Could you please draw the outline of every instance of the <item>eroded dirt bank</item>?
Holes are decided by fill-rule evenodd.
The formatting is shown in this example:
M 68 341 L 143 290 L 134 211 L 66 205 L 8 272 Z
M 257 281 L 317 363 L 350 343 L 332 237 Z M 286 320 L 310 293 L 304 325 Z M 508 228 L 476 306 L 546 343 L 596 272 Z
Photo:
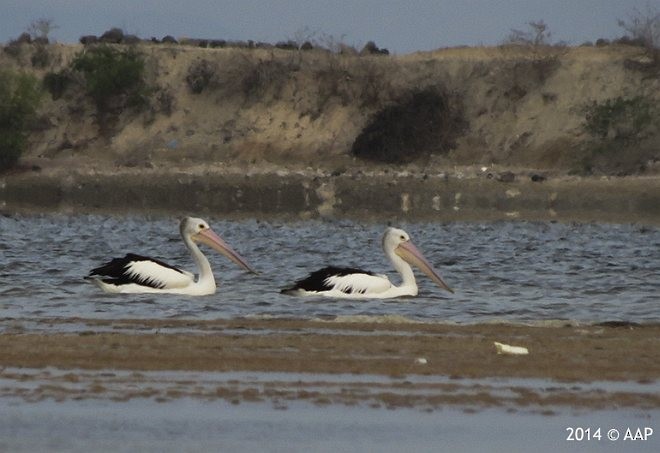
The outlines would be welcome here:
M 144 67 L 141 81 L 146 87 L 142 109 L 133 108 L 121 90 L 100 106 L 89 92 L 89 80 L 72 64 L 79 55 L 92 55 L 98 47 L 56 44 L 44 46 L 19 44 L 4 46 L 0 59 L 3 68 L 32 74 L 48 88 L 39 110 L 39 117 L 29 132 L 29 146 L 23 157 L 26 164 L 42 159 L 66 169 L 79 168 L 81 161 L 89 160 L 108 171 L 130 167 L 146 169 L 159 164 L 185 166 L 239 162 L 258 165 L 267 162 L 286 166 L 299 163 L 332 170 L 345 164 L 347 156 L 371 156 L 372 162 L 415 163 L 438 170 L 458 165 L 497 165 L 561 171 L 565 173 L 602 175 L 658 174 L 659 112 L 656 108 L 659 78 L 643 68 L 648 59 L 643 48 L 621 45 L 598 47 L 520 46 L 453 48 L 395 56 L 356 56 L 322 50 L 300 51 L 272 49 L 202 48 L 185 45 L 161 45 L 113 46 L 115 52 L 135 51 Z
M 28 145 L 17 171 L 0 175 L 0 209 L 101 210 L 166 210 L 223 215 L 346 216 L 403 217 L 445 220 L 472 220 L 505 218 L 659 223 L 660 211 L 658 78 L 644 71 L 644 50 L 633 46 L 579 47 L 509 46 L 486 48 L 455 48 L 397 56 L 356 56 L 316 49 L 304 52 L 278 49 L 199 48 L 194 46 L 139 43 L 138 47 L 115 46 L 113 52 L 136 51 L 144 64 L 145 104 L 138 110 L 126 104 L 126 93 L 117 93 L 103 111 L 90 97 L 87 77 L 71 65 L 79 56 L 93 53 L 98 47 L 54 44 L 43 47 L 18 42 L 0 51 L 0 63 L 9 70 L 31 74 L 49 86 L 28 135 Z M 45 80 L 60 80 L 62 85 L 50 86 Z M 363 142 L 366 155 L 355 148 Z

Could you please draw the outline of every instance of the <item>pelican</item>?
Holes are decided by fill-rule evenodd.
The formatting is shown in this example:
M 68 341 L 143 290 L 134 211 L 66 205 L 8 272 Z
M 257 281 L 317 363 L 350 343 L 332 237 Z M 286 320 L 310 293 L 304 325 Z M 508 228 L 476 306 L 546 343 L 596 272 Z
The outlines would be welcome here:
M 327 267 L 311 273 L 308 277 L 298 281 L 292 286 L 281 291 L 283 294 L 303 296 L 314 295 L 321 295 L 330 297 L 358 299 L 377 298 L 381 299 L 405 296 L 417 296 L 418 288 L 410 263 L 417 267 L 428 276 L 441 288 L 450 292 L 454 292 L 442 279 L 411 241 L 409 234 L 398 228 L 387 228 L 382 239 L 382 246 L 385 254 L 402 277 L 402 283 L 399 287 L 391 283 L 387 276 L 353 268 Z
M 200 243 L 210 246 L 247 271 L 256 273 L 239 254 L 235 251 L 209 227 L 208 223 L 201 218 L 186 217 L 180 221 L 180 233 L 184 243 L 190 252 L 199 272 L 199 277 L 195 280 L 195 274 L 176 268 L 158 260 L 130 253 L 122 258 L 116 258 L 104 265 L 93 269 L 86 278 L 90 280 L 106 292 L 113 293 L 156 293 L 179 294 L 195 296 L 209 295 L 216 292 L 216 282 L 209 262 L 196 243 Z

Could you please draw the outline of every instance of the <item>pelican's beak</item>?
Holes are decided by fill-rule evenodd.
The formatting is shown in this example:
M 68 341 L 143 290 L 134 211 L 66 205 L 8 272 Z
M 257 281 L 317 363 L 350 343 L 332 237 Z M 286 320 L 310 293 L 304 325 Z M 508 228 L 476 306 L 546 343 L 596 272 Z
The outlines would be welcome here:
M 442 279 L 437 272 L 412 242 L 406 241 L 398 245 L 394 250 L 396 254 L 410 264 L 416 266 L 430 278 L 440 287 L 454 294 L 454 292 Z
M 252 273 L 257 274 L 258 272 L 251 268 L 244 259 L 225 242 L 222 238 L 209 228 L 207 228 L 192 236 L 192 239 L 196 241 L 211 247 L 212 248 L 222 254 L 245 270 Z

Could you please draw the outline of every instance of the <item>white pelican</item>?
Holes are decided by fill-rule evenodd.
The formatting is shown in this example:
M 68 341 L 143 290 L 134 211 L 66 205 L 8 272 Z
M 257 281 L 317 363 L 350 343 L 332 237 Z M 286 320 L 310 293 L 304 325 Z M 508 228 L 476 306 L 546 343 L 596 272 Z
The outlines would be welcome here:
M 281 291 L 283 294 L 304 296 L 309 295 L 321 295 L 330 297 L 359 299 L 372 298 L 389 298 L 405 296 L 416 296 L 418 292 L 418 287 L 410 264 L 415 265 L 434 281 L 440 287 L 453 293 L 452 289 L 447 285 L 411 241 L 408 233 L 400 229 L 394 228 L 387 228 L 382 239 L 383 250 L 402 278 L 402 283 L 399 287 L 391 283 L 387 276 L 353 268 L 327 267 L 312 273 L 306 278 L 298 281 L 292 286 Z
M 110 293 L 164 293 L 197 296 L 213 294 L 216 290 L 216 282 L 209 262 L 196 243 L 206 244 L 216 250 L 247 271 L 256 273 L 239 254 L 238 254 L 210 228 L 207 222 L 199 218 L 185 217 L 180 223 L 180 232 L 185 245 L 190 251 L 199 271 L 199 276 L 196 281 L 194 274 L 171 266 L 158 260 L 130 253 L 122 258 L 116 258 L 104 265 L 92 270 L 86 278 L 92 281 L 103 290 Z

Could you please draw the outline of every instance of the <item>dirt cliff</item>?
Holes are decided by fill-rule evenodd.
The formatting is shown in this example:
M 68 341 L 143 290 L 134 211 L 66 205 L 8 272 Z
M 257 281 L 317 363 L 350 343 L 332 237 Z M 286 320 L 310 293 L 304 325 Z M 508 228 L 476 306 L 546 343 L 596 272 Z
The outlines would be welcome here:
M 321 50 L 202 48 L 181 45 L 141 43 L 134 47 L 146 63 L 146 79 L 151 91 L 147 106 L 141 109 L 117 108 L 101 115 L 85 93 L 83 77 L 68 69 L 75 56 L 86 49 L 81 45 L 21 45 L 16 49 L 0 51 L 0 65 L 34 73 L 38 77 L 67 71 L 73 81 L 56 96 L 46 95 L 24 159 L 44 165 L 60 163 L 95 166 L 184 166 L 194 164 L 268 164 L 345 169 L 363 165 L 366 161 L 356 158 L 355 140 L 371 126 L 381 141 L 362 140 L 367 153 L 377 160 L 381 147 L 394 146 L 394 161 L 421 167 L 486 166 L 523 167 L 581 174 L 658 174 L 660 156 L 660 111 L 652 107 L 650 117 L 640 124 L 629 118 L 638 106 L 629 102 L 628 111 L 616 111 L 617 105 L 632 100 L 654 106 L 660 99 L 660 77 L 640 69 L 645 57 L 642 48 L 630 46 L 585 47 L 525 47 L 455 48 L 397 56 L 344 55 Z M 599 107 L 606 131 L 599 137 L 585 127 Z M 423 104 L 430 91 L 439 95 L 438 102 Z
M 102 109 L 90 96 L 84 74 L 71 68 L 73 60 L 94 46 L 14 44 L 0 50 L 0 66 L 51 80 L 18 172 L 3 175 L 0 184 L 0 206 L 96 209 L 184 209 L 216 213 L 271 212 L 329 216 L 357 213 L 444 219 L 506 218 L 644 221 L 657 222 L 660 217 L 660 77 L 641 47 L 618 45 L 599 47 L 525 47 L 453 48 L 399 56 L 343 54 L 320 49 L 298 50 L 271 48 L 203 48 L 184 45 L 139 43 L 133 46 L 114 45 L 119 52 L 136 52 L 144 63 L 144 88 L 138 109 L 121 96 L 104 101 Z

